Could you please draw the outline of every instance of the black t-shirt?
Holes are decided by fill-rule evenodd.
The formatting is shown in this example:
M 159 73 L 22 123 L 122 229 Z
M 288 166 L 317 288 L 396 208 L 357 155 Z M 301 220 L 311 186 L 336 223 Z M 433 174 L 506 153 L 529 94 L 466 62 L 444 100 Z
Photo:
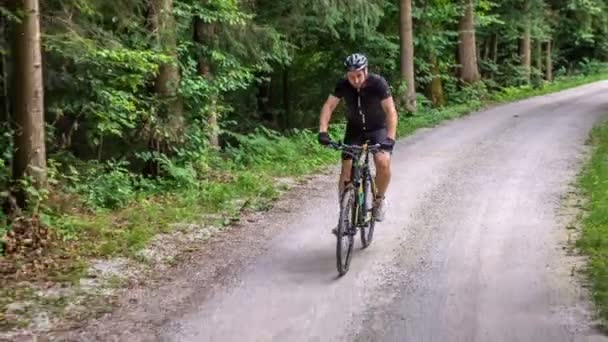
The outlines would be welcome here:
M 351 85 L 347 79 L 342 79 L 337 83 L 332 95 L 345 100 L 347 108 L 347 119 L 349 127 L 367 131 L 371 131 L 381 129 L 386 127 L 386 114 L 382 107 L 381 102 L 391 96 L 391 92 L 388 83 L 383 77 L 376 74 L 370 73 L 364 85 L 359 91 Z

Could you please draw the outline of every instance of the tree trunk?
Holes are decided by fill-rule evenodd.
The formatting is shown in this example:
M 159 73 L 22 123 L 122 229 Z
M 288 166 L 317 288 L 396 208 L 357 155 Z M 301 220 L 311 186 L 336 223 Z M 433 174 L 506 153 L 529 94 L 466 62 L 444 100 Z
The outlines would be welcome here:
M 171 62 L 160 65 L 157 77 L 155 81 L 155 91 L 162 103 L 161 107 L 162 127 L 166 132 L 172 141 L 180 141 L 184 127 L 183 108 L 183 104 L 178 92 L 180 81 L 180 73 L 178 64 L 177 49 L 176 23 L 173 13 L 173 0 L 151 0 L 150 16 L 151 26 L 158 43 L 164 52 L 172 58 Z
M 543 44 L 541 40 L 537 40 L 536 43 L 536 67 L 538 71 L 538 73 L 542 75 L 543 62 L 542 59 L 543 56 L 542 51 L 542 44 Z
M 552 59 L 552 42 L 550 39 L 546 44 L 546 58 L 545 75 L 545 79 L 548 81 L 553 81 L 553 75 L 552 70 L 553 66 Z
M 8 71 L 9 69 L 6 56 L 4 53 L 1 53 L 0 60 L 0 82 L 1 92 L 0 107 L 3 112 L 3 120 L 5 120 L 6 124 L 10 124 L 10 113 L 8 85 L 9 81 Z M 8 23 L 6 21 L 4 16 L 0 16 L 0 49 L 7 50 L 8 40 L 7 27 Z M 0 5 L 2 5 L 1 1 Z
M 493 41 L 492 56 L 492 60 L 495 65 L 498 61 L 498 36 L 499 35 L 495 34 L 493 36 Z
M 494 65 L 494 67 L 496 67 L 498 62 L 498 34 L 494 33 L 492 39 L 492 61 Z M 495 75 L 494 71 L 493 70 L 490 74 L 490 78 L 493 79 Z
M 400 0 L 400 57 L 401 79 L 407 85 L 407 93 L 401 102 L 405 104 L 406 110 L 411 113 L 416 111 L 416 96 L 414 72 L 414 47 L 413 34 L 412 11 L 412 4 L 411 0 Z
M 46 186 L 47 172 L 44 121 L 44 101 L 40 33 L 39 12 L 39 5 L 38 0 L 15 1 L 17 8 L 23 15 L 22 22 L 14 24 L 14 53 L 13 57 L 14 63 L 13 83 L 14 95 L 14 117 L 16 123 L 14 165 L 14 178 L 18 180 L 25 176 L 31 176 L 35 183 L 34 185 L 40 188 Z M 21 206 L 25 205 L 24 198 L 19 201 Z
M 432 103 L 434 107 L 440 107 L 445 105 L 445 100 L 443 90 L 442 80 L 441 78 L 439 65 L 436 54 L 433 52 L 431 52 L 430 59 L 431 65 L 431 69 L 433 77 L 430 85 L 431 91 L 431 97 Z
M 170 153 L 174 145 L 183 141 L 184 124 L 183 109 L 183 103 L 178 93 L 180 81 L 180 75 L 177 52 L 177 36 L 175 19 L 173 13 L 173 0 L 149 0 L 149 22 L 151 33 L 162 52 L 171 57 L 171 62 L 160 65 L 154 84 L 155 91 L 159 104 L 157 115 L 157 122 L 151 127 L 151 131 L 148 137 L 148 149 L 160 153 Z M 155 160 L 150 160 L 145 167 L 144 173 L 157 177 L 161 172 L 161 165 Z
M 487 63 L 490 61 L 491 57 L 493 35 L 489 35 L 491 36 L 486 37 L 481 44 L 482 52 L 483 53 L 479 56 L 482 62 Z M 491 74 L 491 70 L 480 70 L 481 75 L 479 76 L 482 78 L 490 78 Z
M 289 79 L 289 71 L 288 67 L 284 67 L 282 78 L 283 84 L 283 99 L 284 113 L 283 128 L 287 129 L 291 128 L 291 117 L 292 113 L 291 108 L 290 94 Z
M 272 81 L 272 75 L 269 74 L 265 77 L 261 76 L 262 80 L 257 87 L 256 100 L 257 107 L 257 112 L 261 120 L 265 125 L 269 126 L 274 129 L 279 128 L 276 124 L 275 116 L 273 115 L 270 104 L 271 87 Z
M 520 41 L 521 64 L 523 68 L 524 72 L 524 78 L 529 84 L 531 73 L 531 29 L 530 6 L 530 0 L 524 0 L 523 9 L 524 17 L 522 18 L 524 22 L 524 30 L 522 38 Z
M 476 82 L 480 79 L 480 77 L 477 60 L 474 15 L 473 0 L 465 0 L 465 12 L 459 22 L 459 60 L 461 67 L 460 77 L 463 82 L 468 84 Z
M 482 59 L 484 61 L 488 61 L 490 60 L 490 56 L 492 45 L 493 35 L 491 35 L 485 39 L 484 42 L 483 47 L 484 45 L 484 51 Z
M 216 28 L 214 24 L 204 22 L 201 18 L 196 17 L 194 21 L 194 40 L 198 43 L 210 49 L 213 45 Z M 219 148 L 219 130 L 217 108 L 217 99 L 215 96 L 211 96 L 208 115 L 209 135 L 209 142 L 212 147 Z M 199 57 L 197 68 L 199 75 L 209 80 L 213 80 L 214 76 L 211 67 L 211 65 L 208 53 L 205 53 Z
M 521 41 L 521 60 L 522 66 L 524 70 L 524 77 L 527 82 L 531 81 L 530 80 L 531 68 L 531 46 L 530 27 L 528 22 L 525 27 L 523 37 Z

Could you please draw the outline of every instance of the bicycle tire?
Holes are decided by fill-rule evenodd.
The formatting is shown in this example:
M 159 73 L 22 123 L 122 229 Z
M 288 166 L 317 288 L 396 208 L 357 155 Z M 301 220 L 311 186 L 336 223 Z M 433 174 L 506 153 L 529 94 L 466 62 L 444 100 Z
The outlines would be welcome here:
M 340 204 L 340 211 L 339 220 L 336 237 L 337 237 L 336 252 L 338 274 L 342 276 L 348 272 L 353 252 L 354 238 L 353 230 L 354 228 L 354 223 L 355 195 L 354 188 L 349 187 L 344 190 Z
M 370 213 L 370 218 L 366 225 L 362 226 L 360 230 L 360 236 L 363 249 L 364 249 L 370 246 L 373 240 L 373 237 L 375 225 L 375 217 L 373 217 L 373 205 L 375 194 L 373 188 L 373 181 L 370 174 L 368 173 L 364 182 L 363 186 L 364 196 L 365 214 Z

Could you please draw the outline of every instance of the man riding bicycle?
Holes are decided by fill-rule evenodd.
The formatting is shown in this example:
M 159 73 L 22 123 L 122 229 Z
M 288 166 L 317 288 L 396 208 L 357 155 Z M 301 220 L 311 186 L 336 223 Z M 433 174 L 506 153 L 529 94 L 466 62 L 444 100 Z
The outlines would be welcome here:
M 381 151 L 374 154 L 374 161 L 376 168 L 376 176 L 377 194 L 373 207 L 373 213 L 377 221 L 383 221 L 385 217 L 386 203 L 385 195 L 391 178 L 390 160 L 395 140 L 397 124 L 397 113 L 388 83 L 382 76 L 368 72 L 368 60 L 363 54 L 353 54 L 347 57 L 344 64 L 347 70 L 346 77 L 338 81 L 333 92 L 329 96 L 323 106 L 320 115 L 319 142 L 324 145 L 329 145 L 332 141 L 328 133 L 328 127 L 333 112 L 343 97 L 347 107 L 347 125 L 343 143 L 360 145 L 369 140 L 370 144 L 381 144 Z M 352 163 L 352 157 L 342 154 L 342 168 L 339 183 L 339 193 L 341 194 L 350 180 Z

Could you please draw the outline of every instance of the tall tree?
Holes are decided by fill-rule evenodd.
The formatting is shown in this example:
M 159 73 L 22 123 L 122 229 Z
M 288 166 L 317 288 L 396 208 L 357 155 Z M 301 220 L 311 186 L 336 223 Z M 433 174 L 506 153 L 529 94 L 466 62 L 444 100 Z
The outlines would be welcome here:
M 531 81 L 530 80 L 531 70 L 531 29 L 530 6 L 530 0 L 525 0 L 523 8 L 523 15 L 524 21 L 523 26 L 523 33 L 521 41 L 520 54 L 521 52 L 521 62 L 524 72 L 524 77 L 527 82 Z
M 47 172 L 44 119 L 44 99 L 41 52 L 40 12 L 38 0 L 22 0 L 14 2 L 16 12 L 21 14 L 21 19 L 13 24 L 13 59 L 14 63 L 13 78 L 13 91 L 14 99 L 13 103 L 14 117 L 16 124 L 15 130 L 14 175 L 15 180 L 26 176 L 32 177 L 38 187 L 46 186 Z M 23 205 L 23 198 L 19 204 Z
M 10 122 L 9 102 L 8 83 L 8 65 L 6 56 L 7 44 L 7 22 L 5 16 L 0 16 L 0 111 L 4 112 L 1 120 L 6 120 L 6 124 Z M 4 3 L 0 1 L 0 7 Z
M 465 83 L 472 83 L 477 82 L 480 78 L 477 59 L 475 30 L 474 9 L 473 0 L 464 0 L 464 13 L 459 22 L 459 38 L 460 42 L 459 47 L 459 62 L 461 66 L 460 73 L 461 80 Z
M 447 102 L 444 95 L 443 82 L 447 69 L 454 64 L 454 57 L 448 51 L 453 51 L 456 41 L 452 32 L 448 29 L 459 21 L 458 7 L 453 3 L 441 0 L 431 0 L 414 3 L 413 15 L 416 28 L 416 48 L 417 62 L 420 66 L 417 72 L 418 80 L 417 87 L 425 86 L 427 97 L 430 98 L 434 107 L 441 107 Z
M 553 72 L 552 51 L 552 42 L 550 39 L 546 44 L 546 57 L 545 74 L 545 78 L 548 82 L 553 80 Z
M 537 40 L 536 40 L 535 44 L 536 50 L 536 67 L 538 74 L 542 74 L 543 62 L 542 56 L 543 58 L 542 47 L 543 43 L 541 39 Z
M 406 106 L 406 110 L 413 113 L 416 109 L 416 95 L 414 73 L 414 44 L 412 18 L 412 0 L 400 0 L 400 52 L 401 50 L 400 59 L 401 80 L 407 85 L 407 92 L 404 99 L 401 100 Z
M 443 86 L 441 78 L 439 63 L 436 53 L 433 50 L 430 55 L 430 59 L 431 67 L 432 78 L 430 88 L 431 101 L 434 107 L 440 107 L 445 105 L 445 99 L 443 90 Z
M 210 52 L 214 41 L 216 28 L 216 24 L 205 22 L 201 17 L 197 16 L 194 19 L 194 36 L 195 42 L 199 43 L 204 51 L 198 58 L 197 67 L 198 74 L 210 82 L 213 81 L 214 77 L 211 66 Z M 208 113 L 209 141 L 210 145 L 216 148 L 219 147 L 219 130 L 218 128 L 217 99 L 215 95 L 211 94 L 208 105 Z
M 183 110 L 183 105 L 178 92 L 180 81 L 180 74 L 177 53 L 177 39 L 176 24 L 173 12 L 173 0 L 152 0 L 150 4 L 150 20 L 151 28 L 156 39 L 159 48 L 166 54 L 171 57 L 171 61 L 160 65 L 158 73 L 155 82 L 155 90 L 161 102 L 161 111 L 162 123 L 160 128 L 167 131 L 160 135 L 169 136 L 171 140 L 175 140 L 179 138 L 184 125 Z

